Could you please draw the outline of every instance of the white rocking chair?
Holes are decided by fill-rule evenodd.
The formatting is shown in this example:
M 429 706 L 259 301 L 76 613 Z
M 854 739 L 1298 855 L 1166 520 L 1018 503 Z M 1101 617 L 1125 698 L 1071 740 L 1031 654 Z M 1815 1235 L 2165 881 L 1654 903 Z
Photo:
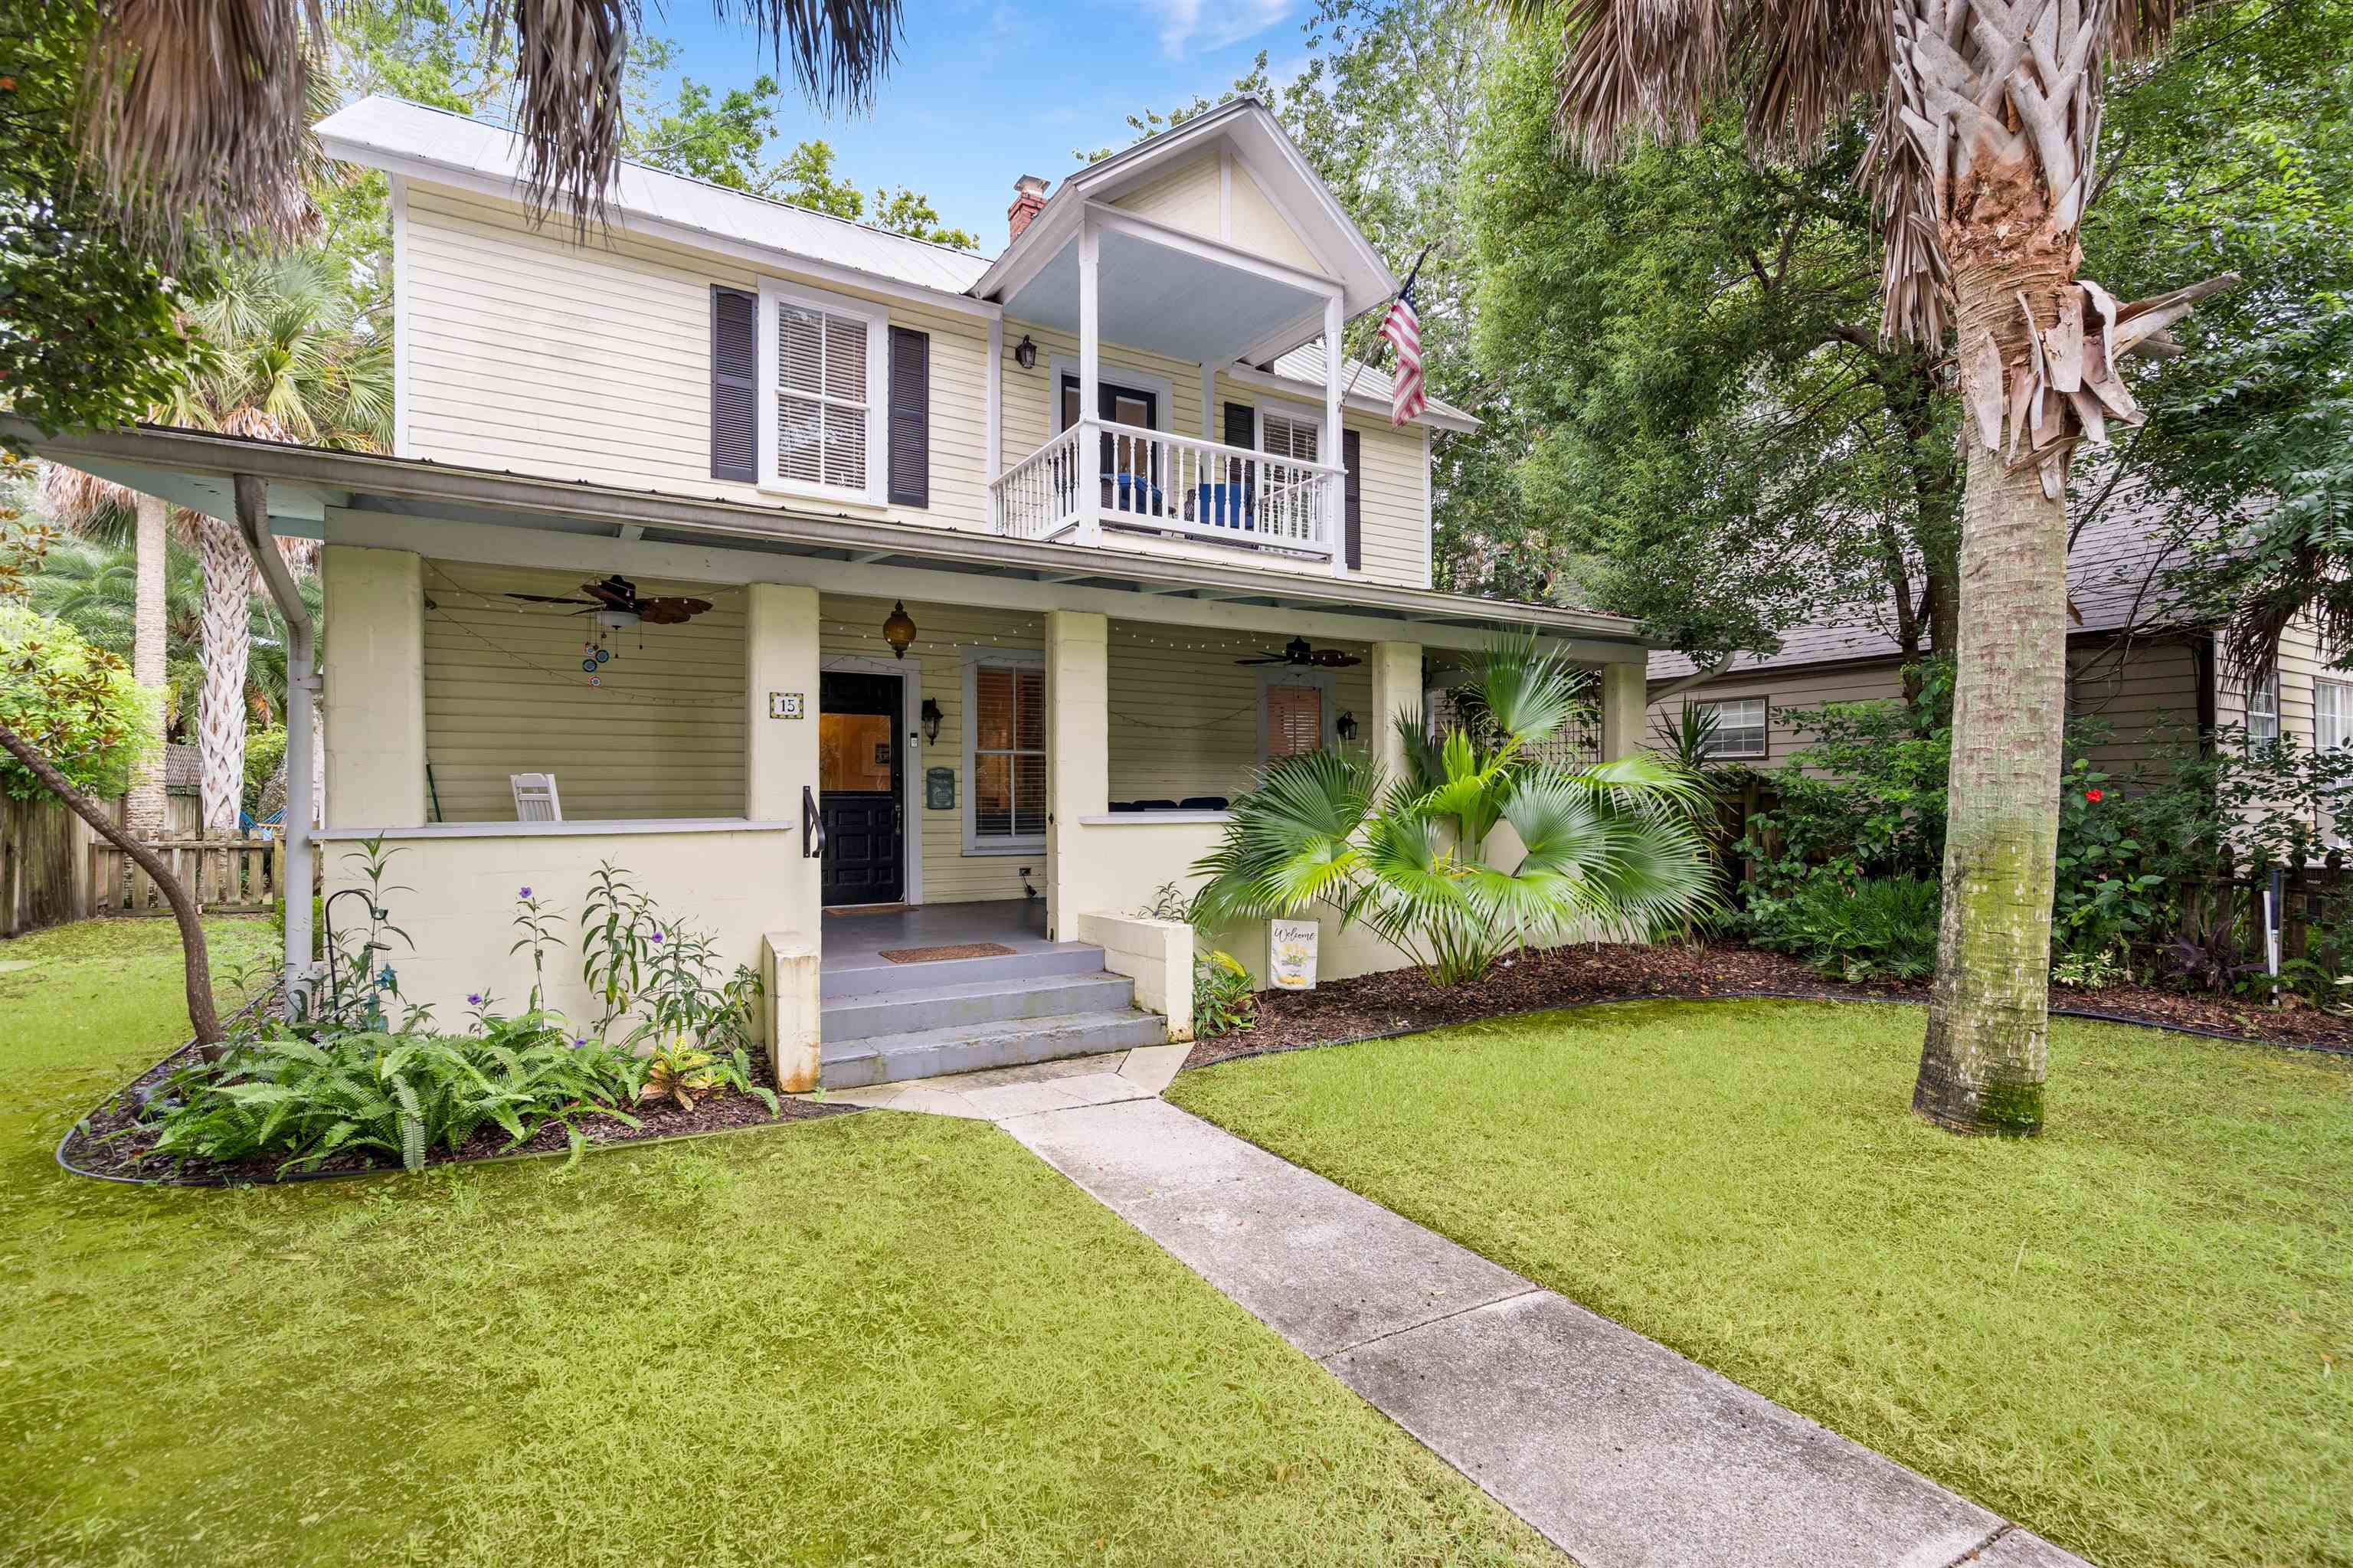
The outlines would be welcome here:
M 556 780 L 551 773 L 520 773 L 510 776 L 518 822 L 561 821 L 563 818 Z

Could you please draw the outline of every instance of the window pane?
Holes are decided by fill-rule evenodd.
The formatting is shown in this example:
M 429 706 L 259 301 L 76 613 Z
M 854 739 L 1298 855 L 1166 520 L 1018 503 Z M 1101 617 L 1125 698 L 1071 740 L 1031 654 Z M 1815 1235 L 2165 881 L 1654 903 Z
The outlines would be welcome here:
M 820 715 L 820 788 L 821 791 L 886 792 L 891 789 L 892 729 L 890 715 L 826 713 Z
M 820 452 L 824 406 L 811 399 L 786 395 L 778 396 L 777 470 L 782 478 L 814 483 L 820 480 L 822 472 Z
M 972 790 L 975 832 L 977 837 L 1005 837 L 1011 830 L 1011 758 L 1000 754 L 976 758 Z
M 780 303 L 778 313 L 778 368 L 780 387 L 815 394 L 822 389 L 821 362 L 822 358 L 821 315 L 815 312 Z
M 1012 746 L 1013 690 L 1016 672 L 1006 667 L 983 665 L 975 671 L 976 713 L 973 716 L 977 748 L 1001 751 Z
M 1151 424 L 1147 402 L 1143 398 L 1123 394 L 1113 394 L 1112 418 L 1120 423 L 1148 428 Z
M 1044 671 L 1035 668 L 1027 668 L 1013 672 L 1017 692 L 1014 746 L 1019 749 L 1042 752 L 1044 748 Z
M 1078 387 L 1074 384 L 1065 383 L 1062 389 L 1062 423 L 1060 428 L 1066 429 L 1080 423 L 1080 406 Z
M 827 483 L 858 489 L 865 488 L 867 470 L 867 414 L 864 409 L 828 405 L 825 408 L 824 479 Z
M 864 404 L 868 396 L 868 323 L 859 319 L 828 316 L 824 322 L 825 349 L 824 389 L 828 397 Z
M 1270 759 L 1306 754 L 1322 748 L 1322 693 L 1315 687 L 1270 685 L 1266 693 L 1267 753 Z
M 1045 831 L 1046 771 L 1044 757 L 1035 754 L 1019 754 L 1012 758 L 1014 833 L 1020 835 L 1042 835 Z

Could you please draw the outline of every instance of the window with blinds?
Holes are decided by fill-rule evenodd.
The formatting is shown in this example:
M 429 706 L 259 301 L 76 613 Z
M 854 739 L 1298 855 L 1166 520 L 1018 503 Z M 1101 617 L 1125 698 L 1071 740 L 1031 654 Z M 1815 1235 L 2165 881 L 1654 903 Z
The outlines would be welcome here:
M 970 813 L 967 838 L 974 850 L 1030 848 L 1042 842 L 1046 827 L 1045 671 L 1036 663 L 1002 663 L 981 661 L 970 667 L 971 749 Z
M 1268 454 L 1313 463 L 1319 461 L 1320 424 L 1273 409 L 1262 409 L 1261 415 L 1261 450 Z
M 1271 684 L 1264 690 L 1265 754 L 1269 761 L 1321 750 L 1324 735 L 1324 693 L 1314 686 Z
M 885 475 L 892 465 L 884 402 L 891 367 L 887 310 L 863 302 L 808 292 L 768 281 L 762 285 L 762 398 L 770 418 L 762 430 L 762 482 L 776 487 L 880 503 L 885 500 Z

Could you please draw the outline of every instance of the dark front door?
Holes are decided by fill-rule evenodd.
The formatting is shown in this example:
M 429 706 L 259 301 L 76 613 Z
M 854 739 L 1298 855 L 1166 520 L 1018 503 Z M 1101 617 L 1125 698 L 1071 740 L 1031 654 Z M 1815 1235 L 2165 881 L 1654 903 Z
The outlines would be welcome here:
M 819 803 L 827 838 L 822 871 L 823 902 L 829 906 L 897 902 L 904 896 L 903 828 L 901 812 L 903 758 L 903 683 L 895 675 L 828 673 L 821 674 Z

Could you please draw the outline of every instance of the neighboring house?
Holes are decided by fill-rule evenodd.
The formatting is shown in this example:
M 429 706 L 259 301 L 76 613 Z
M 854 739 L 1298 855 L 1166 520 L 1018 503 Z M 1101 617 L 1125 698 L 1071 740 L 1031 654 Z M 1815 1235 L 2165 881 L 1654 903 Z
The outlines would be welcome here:
M 2099 719 L 2108 737 L 2089 750 L 2094 762 L 2120 775 L 2225 726 L 2242 726 L 2256 740 L 2290 736 L 2303 747 L 2341 746 L 2353 740 L 2353 675 L 2332 671 L 2313 629 L 2298 623 L 2283 637 L 2276 667 L 2263 682 L 2250 682 L 2219 656 L 2216 628 L 2175 615 L 2164 588 L 2171 551 L 2159 513 L 2147 504 L 2116 504 L 2084 526 L 2069 555 L 2069 717 Z M 1825 704 L 1901 697 L 1903 657 L 1876 605 L 1849 617 L 1793 630 L 1772 656 L 1742 655 L 1727 673 L 1652 703 L 1652 720 L 1672 719 L 1687 703 L 1717 714 L 1715 756 L 1760 768 L 1776 767 L 1810 742 L 1809 715 Z M 1695 666 L 1682 655 L 1652 654 L 1649 677 L 1654 694 L 1693 674 Z
M 387 173 L 395 228 L 396 454 L 369 459 L 151 429 L 47 442 L 54 456 L 241 522 L 269 575 L 273 533 L 323 539 L 327 886 L 352 888 L 355 841 L 380 835 L 394 859 L 401 990 L 452 1016 L 507 966 L 517 888 L 573 910 L 599 862 L 626 867 L 664 909 L 711 932 L 726 960 L 762 967 L 783 1076 L 846 1085 L 1185 1035 L 1190 1022 L 1190 931 L 1135 916 L 1218 842 L 1228 804 L 1263 760 L 1355 736 L 1395 759 L 1393 726 L 1500 630 L 1531 628 L 1599 675 L 1602 747 L 1622 752 L 1641 738 L 1647 644 L 1622 618 L 1438 594 L 1430 586 L 1430 431 L 1473 424 L 1445 405 L 1394 428 L 1386 376 L 1338 357 L 1345 323 L 1387 306 L 1398 282 L 1260 103 L 1242 99 L 1048 185 L 1020 180 L 994 261 L 662 173 L 624 167 L 602 227 L 539 220 L 522 202 L 510 132 L 399 101 L 371 98 L 317 128 L 332 155 Z M 1325 926 L 1325 978 L 1398 966 L 1393 948 Z M 292 704 L 289 778 L 307 794 L 305 704 Z M 902 966 L 881 952 L 979 944 L 979 956 Z M 1219 934 L 1256 967 L 1265 936 Z M 554 1005 L 587 1007 L 566 969 Z

